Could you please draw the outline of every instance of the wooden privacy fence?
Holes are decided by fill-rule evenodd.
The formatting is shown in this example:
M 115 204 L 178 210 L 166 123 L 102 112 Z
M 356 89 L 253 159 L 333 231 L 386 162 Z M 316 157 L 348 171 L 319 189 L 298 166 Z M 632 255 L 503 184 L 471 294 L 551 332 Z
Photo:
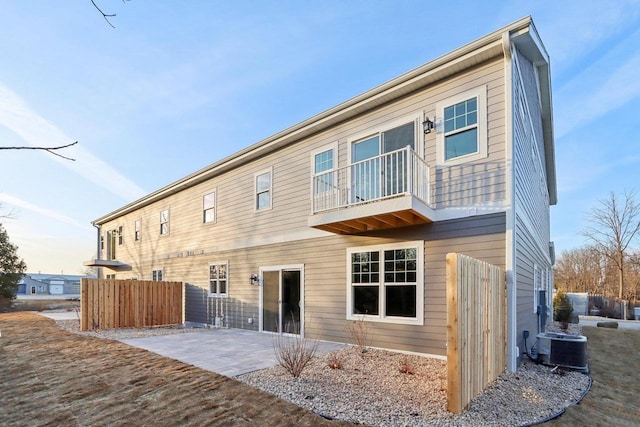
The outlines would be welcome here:
M 506 279 L 504 271 L 498 267 L 461 254 L 451 253 L 446 256 L 447 340 L 447 351 L 448 411 L 458 413 L 468 406 L 469 402 L 504 371 L 506 366 Z
M 84 331 L 98 329 L 109 329 L 133 327 L 137 328 L 146 327 L 179 324 L 183 322 L 183 286 L 181 282 L 164 282 L 125 280 L 81 279 L 81 310 L 80 329 Z

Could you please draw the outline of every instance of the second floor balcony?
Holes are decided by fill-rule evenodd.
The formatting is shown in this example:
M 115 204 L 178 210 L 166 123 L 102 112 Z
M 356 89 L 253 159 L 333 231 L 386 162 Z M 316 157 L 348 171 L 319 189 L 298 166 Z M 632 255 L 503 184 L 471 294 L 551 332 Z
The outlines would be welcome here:
M 313 201 L 312 214 L 309 219 L 309 225 L 316 228 L 340 234 L 353 234 L 376 230 L 431 222 L 432 212 L 430 205 L 430 170 L 425 161 L 410 147 L 378 155 L 328 172 L 317 174 L 312 177 L 312 195 Z

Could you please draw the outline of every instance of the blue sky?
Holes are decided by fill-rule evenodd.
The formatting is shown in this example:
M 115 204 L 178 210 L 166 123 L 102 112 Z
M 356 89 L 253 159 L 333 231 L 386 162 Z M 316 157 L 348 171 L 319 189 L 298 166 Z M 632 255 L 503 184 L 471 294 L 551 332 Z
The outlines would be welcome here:
M 14 212 L 13 219 L 2 221 L 31 272 L 78 274 L 83 271 L 82 262 L 95 255 L 96 232 L 89 222 L 190 173 L 525 16 L 531 14 L 551 58 L 559 202 L 552 210 L 552 236 L 558 252 L 582 245 L 585 212 L 612 191 L 640 189 L 640 23 L 640 1 L 470 1 L 448 2 L 422 1 L 221 1 L 95 0 L 105 12 L 115 13 L 112 29 L 88 0 L 60 3 L 41 0 L 3 1 L 0 29 L 0 146 L 60 145 L 79 140 L 79 144 L 64 153 L 77 159 L 74 163 L 43 152 L 0 150 L 0 213 Z

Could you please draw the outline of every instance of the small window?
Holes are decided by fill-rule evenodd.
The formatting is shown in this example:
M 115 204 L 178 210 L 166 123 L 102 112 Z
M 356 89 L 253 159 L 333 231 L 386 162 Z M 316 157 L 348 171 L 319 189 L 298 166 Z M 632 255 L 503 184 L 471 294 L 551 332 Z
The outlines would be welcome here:
M 445 150 L 445 161 L 470 154 L 478 153 L 478 122 L 477 99 L 475 97 L 445 108 L 444 113 Z
M 438 124 L 437 137 L 437 164 L 454 165 L 487 157 L 487 141 L 486 128 L 487 124 L 486 103 L 486 87 L 483 87 L 468 91 L 438 103 L 437 112 L 442 119 Z
M 203 196 L 203 223 L 214 223 L 216 220 L 216 192 L 212 192 Z
M 140 241 L 141 237 L 141 220 L 139 219 L 137 220 L 135 220 L 134 227 L 134 240 L 136 241 Z
M 113 280 L 111 279 L 115 280 L 116 278 L 116 274 L 108 274 L 104 277 L 108 280 Z
M 100 249 L 103 250 L 104 250 L 104 237 L 102 234 L 100 237 Z
M 155 281 L 163 281 L 164 277 L 163 276 L 163 271 L 162 269 L 158 269 L 156 270 L 152 270 L 152 280 Z
M 170 210 L 166 209 L 160 212 L 160 234 L 162 235 L 169 234 L 169 211 Z
M 255 175 L 255 210 L 263 210 L 270 209 L 272 206 L 271 196 L 272 190 L 272 171 L 270 168 L 269 170 L 259 173 Z
M 123 232 L 123 226 L 119 226 L 118 229 L 118 245 L 123 245 L 123 241 L 124 237 Z
M 218 297 L 226 297 L 228 294 L 228 261 L 218 262 L 209 264 L 209 296 Z

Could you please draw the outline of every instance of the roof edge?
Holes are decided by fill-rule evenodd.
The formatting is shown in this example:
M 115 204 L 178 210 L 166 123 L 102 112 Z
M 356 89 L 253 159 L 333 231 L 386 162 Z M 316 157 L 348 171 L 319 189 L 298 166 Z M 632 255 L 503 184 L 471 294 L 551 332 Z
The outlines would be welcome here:
M 399 86 L 439 69 L 444 68 L 463 58 L 474 54 L 493 44 L 502 44 L 502 35 L 523 32 L 529 32 L 530 27 L 534 29 L 531 16 L 526 16 L 497 30 L 430 61 L 386 82 L 302 121 L 235 153 L 194 172 L 122 207 L 92 221 L 92 225 L 100 225 L 176 193 L 250 160 L 253 155 L 269 149 L 279 142 L 284 145 L 293 141 L 323 130 L 331 126 L 329 119 L 344 115 L 347 120 L 347 113 L 357 106 L 365 105 L 384 93 L 392 91 Z

